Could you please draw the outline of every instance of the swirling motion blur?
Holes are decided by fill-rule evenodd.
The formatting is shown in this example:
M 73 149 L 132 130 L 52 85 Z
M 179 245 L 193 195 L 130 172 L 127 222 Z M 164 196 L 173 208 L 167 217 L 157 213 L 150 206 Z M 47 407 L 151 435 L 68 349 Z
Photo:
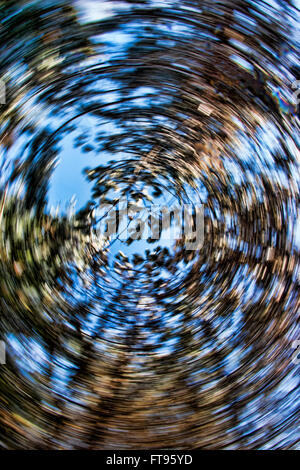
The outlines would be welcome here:
M 300 78 L 297 33 L 299 12 L 291 1 L 218 0 L 112 1 L 0 1 L 1 38 L 0 77 L 5 87 L 5 103 L 1 104 L 0 244 L 1 338 L 6 344 L 6 364 L 0 365 L 0 447 L 11 449 L 139 449 L 156 448 L 196 449 L 297 448 L 299 407 L 297 366 L 292 360 L 292 343 L 299 338 L 299 237 L 296 230 L 299 199 L 299 120 L 294 82 Z M 97 209 L 104 202 L 115 204 L 119 197 L 126 197 L 129 204 L 146 205 L 172 201 L 204 204 L 204 243 L 200 250 L 187 251 L 182 240 L 171 242 L 112 241 L 100 233 Z M 64 194 L 74 175 L 74 167 L 82 169 L 88 196 L 79 208 Z M 65 168 L 58 197 L 62 204 L 53 209 L 53 181 L 60 168 Z

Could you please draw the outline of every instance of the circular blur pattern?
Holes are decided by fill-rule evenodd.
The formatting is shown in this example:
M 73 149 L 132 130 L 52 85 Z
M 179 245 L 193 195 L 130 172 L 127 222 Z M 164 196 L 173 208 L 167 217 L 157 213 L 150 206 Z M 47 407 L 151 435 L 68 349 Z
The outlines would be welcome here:
M 132 1 L 72 0 L 16 1 L 0 1 L 0 221 L 0 338 L 1 342 L 0 387 L 0 448 L 10 449 L 299 449 L 299 304 L 299 112 L 300 90 L 299 45 L 299 13 L 296 0 L 156 0 Z M 186 237 L 163 232 L 161 217 L 157 221 L 159 237 L 133 237 L 134 215 L 125 220 L 126 236 L 121 236 L 121 219 L 117 204 L 122 199 L 133 210 L 202 205 L 203 244 L 195 249 L 187 249 Z M 103 207 L 117 215 L 118 235 L 103 232 Z

